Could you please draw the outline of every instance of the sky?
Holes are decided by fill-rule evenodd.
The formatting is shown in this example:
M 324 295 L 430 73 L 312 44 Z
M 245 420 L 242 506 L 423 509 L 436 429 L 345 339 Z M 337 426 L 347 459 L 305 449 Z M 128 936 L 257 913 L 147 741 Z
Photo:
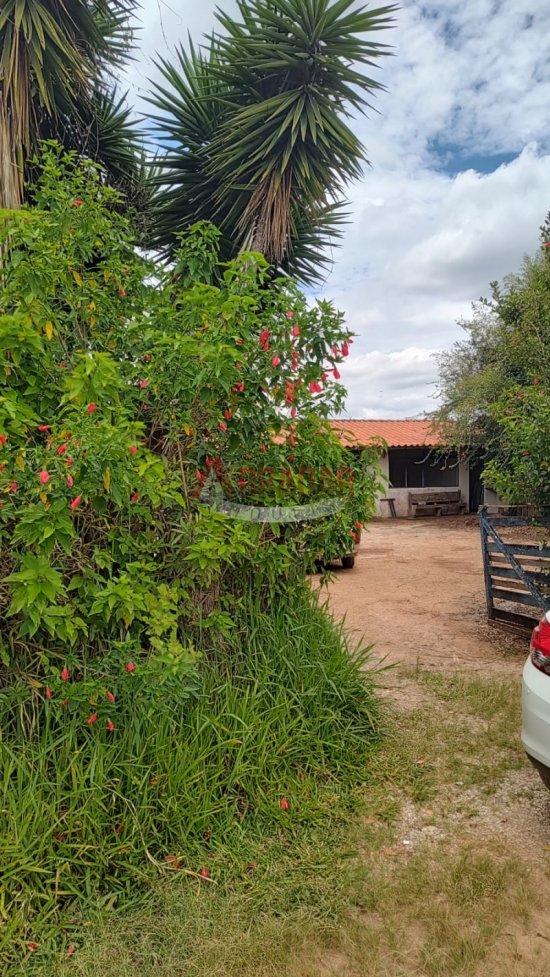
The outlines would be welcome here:
M 437 368 L 434 355 L 464 335 L 458 322 L 469 315 L 472 302 L 489 293 L 490 282 L 518 269 L 525 254 L 533 254 L 539 245 L 539 227 L 550 208 L 550 128 L 547 121 L 550 102 L 550 4 L 525 0 L 403 0 L 394 28 L 376 37 L 393 46 L 393 57 L 381 60 L 376 76 L 388 89 L 374 100 L 376 110 L 351 122 L 366 147 L 371 165 L 349 191 L 351 221 L 341 246 L 334 249 L 332 270 L 314 294 L 334 301 L 357 336 L 341 378 L 349 390 L 346 411 L 348 417 L 416 417 L 436 408 Z M 186 44 L 188 31 L 196 43 L 215 26 L 214 0 L 142 0 L 139 56 L 125 74 L 132 102 L 139 108 L 156 72 L 153 61 L 156 53 L 169 58 L 176 44 Z M 234 0 L 224 0 L 224 10 L 234 11 Z

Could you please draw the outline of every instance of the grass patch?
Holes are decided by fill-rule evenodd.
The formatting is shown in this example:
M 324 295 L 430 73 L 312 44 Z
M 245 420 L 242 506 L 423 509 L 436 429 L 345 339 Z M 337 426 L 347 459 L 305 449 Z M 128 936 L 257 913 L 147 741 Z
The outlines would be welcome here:
M 263 839 L 281 833 L 291 847 L 296 826 L 315 825 L 333 802 L 345 807 L 342 786 L 368 780 L 368 761 L 378 741 L 378 710 L 366 666 L 367 652 L 351 653 L 342 632 L 317 605 L 307 586 L 263 610 L 254 593 L 237 608 L 233 638 L 202 668 L 199 695 L 183 703 L 179 717 L 159 709 L 154 715 L 128 714 L 112 739 L 70 725 L 53 728 L 45 718 L 25 741 L 5 740 L 0 758 L 3 799 L 0 821 L 2 914 L 0 961 L 8 970 L 23 960 L 28 974 L 29 961 L 57 952 L 81 932 L 92 914 L 139 904 L 161 876 L 191 873 L 195 880 L 206 867 L 218 884 L 240 877 Z M 29 956 L 28 943 L 40 944 Z
M 500 835 L 496 846 L 490 836 L 473 837 L 460 820 L 438 843 L 419 843 L 412 851 L 403 847 L 399 808 L 404 799 L 425 813 L 426 797 L 443 823 L 447 804 L 456 805 L 455 763 L 447 755 L 451 748 L 468 758 L 474 733 L 466 721 L 458 725 L 449 704 L 468 706 L 461 715 L 496 725 L 513 745 L 515 733 L 514 691 L 508 682 L 500 687 L 446 676 L 430 682 L 435 704 L 397 717 L 381 749 L 368 761 L 373 776 L 367 785 L 351 789 L 327 783 L 318 791 L 316 820 L 290 819 L 267 841 L 244 832 L 238 855 L 216 847 L 210 866 L 215 885 L 178 876 L 154 887 L 154 907 L 101 920 L 88 939 L 82 931 L 76 956 L 43 964 L 34 959 L 32 977 L 167 977 L 337 977 L 480 977 L 487 974 L 531 977 L 537 947 L 521 969 L 516 969 L 511 929 L 525 930 L 532 912 L 537 912 L 537 897 L 525 865 Z M 498 968 L 486 970 L 494 948 L 506 944 L 506 960 L 498 954 Z

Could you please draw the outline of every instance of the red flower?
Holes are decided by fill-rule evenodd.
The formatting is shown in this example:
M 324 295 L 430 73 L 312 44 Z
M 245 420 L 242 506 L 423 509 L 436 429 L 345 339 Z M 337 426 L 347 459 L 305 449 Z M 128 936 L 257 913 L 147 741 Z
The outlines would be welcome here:
M 3 448 L 6 444 L 7 438 L 5 435 L 1 434 L 0 437 L 0 444 Z
M 275 367 L 275 368 L 279 366 L 281 361 L 279 356 L 277 354 L 275 355 L 274 355 L 271 362 L 273 367 Z
M 234 392 L 240 393 L 244 393 L 244 388 L 245 386 L 243 382 L 239 382 L 239 383 L 234 384 L 233 388 Z
M 288 811 L 290 806 L 288 801 L 286 797 L 282 797 L 279 801 L 279 805 L 282 811 Z
M 289 437 L 289 444 L 293 447 L 295 446 L 296 442 L 296 441 L 295 437 L 291 434 Z
M 18 486 L 16 481 L 12 481 L 10 486 L 10 490 L 13 494 L 14 493 L 17 491 Z
M 219 423 L 219 427 L 221 431 L 225 432 L 227 429 L 227 425 L 224 421 L 220 421 Z
M 79 198 L 75 198 L 72 202 L 70 206 L 74 208 L 75 207 L 79 207 L 83 205 L 83 200 Z
M 58 447 L 57 452 L 58 455 L 62 455 L 66 453 L 67 449 L 67 444 L 63 444 Z
M 52 695 L 52 691 L 48 686 L 45 691 L 45 694 L 47 699 L 51 699 Z
M 207 868 L 206 867 L 202 867 L 199 874 L 202 878 L 206 879 L 210 878 L 210 874 Z
M 137 384 L 140 389 L 144 389 L 148 387 L 149 381 L 148 379 L 143 379 L 138 381 L 138 384 Z
M 228 409 L 227 408 L 224 412 L 224 417 L 225 417 L 227 421 L 231 420 L 232 414 L 231 416 L 231 411 Z
M 261 345 L 265 345 L 267 343 L 270 334 L 268 329 L 264 329 L 260 335 L 259 340 Z
M 310 393 L 317 393 L 321 392 L 321 388 L 320 384 L 316 381 L 309 384 L 309 389 Z
M 39 948 L 40 944 L 36 942 L 32 941 L 26 943 L 28 950 L 33 951 L 34 951 Z
M 300 330 L 299 326 L 295 325 L 292 329 L 292 336 L 297 337 L 300 335 Z
M 356 529 L 361 530 L 362 528 L 362 523 L 358 521 L 355 521 L 354 526 L 355 524 Z
M 129 448 L 130 453 L 135 456 L 137 454 L 138 450 L 138 449 L 136 445 L 131 445 Z
M 108 691 L 106 693 L 106 697 L 109 702 L 114 703 L 115 701 L 115 696 L 112 692 Z
M 341 348 L 341 352 L 344 357 L 347 357 L 349 354 L 349 349 L 347 343 L 343 343 Z
M 71 943 L 67 949 L 66 954 L 67 957 L 71 957 L 74 954 L 75 950 L 75 944 Z
M 69 701 L 68 699 L 64 699 L 63 701 L 62 699 L 61 705 L 62 707 L 66 707 L 69 703 Z
M 69 671 L 67 667 L 68 666 L 64 666 L 61 672 L 61 680 L 65 682 L 69 681 L 70 675 Z
M 68 475 L 66 479 L 66 483 L 69 488 L 72 488 L 74 484 L 74 480 L 72 476 L 70 475 Z
M 50 429 L 50 425 L 47 425 L 43 424 L 38 426 L 38 431 L 43 433 L 49 431 Z
M 112 733 L 115 729 L 115 725 L 110 718 L 107 721 L 107 730 Z
M 39 477 L 42 485 L 46 485 L 50 479 L 50 475 L 49 474 L 46 470 L 42 470 Z
M 237 338 L 235 341 L 236 345 L 240 345 L 239 346 L 243 345 L 243 339 L 241 338 Z
M 296 407 L 293 406 L 291 409 L 290 414 L 291 417 L 295 417 L 297 412 Z
M 65 460 L 67 466 L 71 466 L 73 464 L 73 460 L 72 456 L 67 456 Z M 76 442 L 75 442 L 76 445 L 80 444 Z
M 333 369 L 333 373 L 335 380 L 339 380 L 341 377 L 341 375 L 338 369 L 336 367 Z
M 97 408 L 97 403 L 93 402 L 88 405 L 87 409 L 87 413 L 91 415 L 93 413 L 94 413 Z
M 135 503 L 139 501 L 140 496 L 138 492 L 133 492 L 130 498 L 131 503 Z
M 90 726 L 96 723 L 98 718 L 98 717 L 97 713 L 93 713 L 87 718 L 86 723 Z
M 294 312 L 290 310 L 288 312 L 287 310 L 286 316 L 288 319 L 292 319 L 294 315 Z
M 119 288 L 119 296 L 122 298 L 126 297 L 126 292 L 123 288 Z
M 126 664 L 125 668 L 127 672 L 131 673 L 135 671 L 136 670 L 136 666 L 134 662 L 131 661 Z
M 73 511 L 77 509 L 80 504 L 82 500 L 82 496 L 78 494 L 78 496 L 74 498 L 70 504 L 70 507 Z

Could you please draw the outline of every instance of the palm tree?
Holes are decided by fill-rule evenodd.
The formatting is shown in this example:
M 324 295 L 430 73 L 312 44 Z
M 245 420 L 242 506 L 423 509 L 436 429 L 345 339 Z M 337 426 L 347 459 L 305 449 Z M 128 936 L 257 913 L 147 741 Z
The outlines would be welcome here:
M 88 132 L 92 133 L 103 127 L 108 106 L 115 109 L 119 125 L 119 146 L 126 136 L 124 154 L 130 151 L 128 118 L 121 115 L 121 107 L 107 81 L 109 74 L 125 61 L 131 37 L 128 21 L 137 4 L 136 0 L 24 0 L 4 0 L 0 13 L 0 207 L 15 208 L 23 201 L 25 165 L 40 139 L 45 136 L 56 136 L 78 150 Z M 94 158 L 100 158 L 100 143 L 96 141 Z M 100 113 L 94 121 L 93 114 L 97 108 Z M 90 136 L 87 144 L 94 144 Z
M 365 111 L 370 97 L 383 86 L 364 72 L 390 51 L 386 45 L 372 40 L 372 33 L 392 26 L 394 6 L 355 10 L 354 0 L 239 0 L 239 20 L 218 11 L 221 33 L 214 36 L 206 49 L 178 52 L 175 66 L 160 60 L 161 81 L 155 85 L 151 101 L 158 113 L 154 117 L 156 139 L 165 148 L 154 206 L 154 246 L 169 256 L 177 244 L 179 233 L 198 219 L 210 219 L 222 229 L 225 257 L 249 250 L 262 252 L 274 266 L 308 281 L 318 278 L 327 260 L 325 246 L 340 235 L 345 218 L 344 188 L 359 175 L 367 160 L 365 150 L 346 122 L 353 111 Z

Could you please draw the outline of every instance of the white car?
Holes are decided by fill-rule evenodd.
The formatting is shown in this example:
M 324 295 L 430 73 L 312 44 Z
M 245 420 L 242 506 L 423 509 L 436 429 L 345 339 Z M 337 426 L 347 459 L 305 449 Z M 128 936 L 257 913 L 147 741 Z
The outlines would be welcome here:
M 530 654 L 523 671 L 522 706 L 523 716 L 522 742 L 527 755 L 538 771 L 546 787 L 550 788 L 550 611 L 548 611 L 534 629 L 531 640 Z

